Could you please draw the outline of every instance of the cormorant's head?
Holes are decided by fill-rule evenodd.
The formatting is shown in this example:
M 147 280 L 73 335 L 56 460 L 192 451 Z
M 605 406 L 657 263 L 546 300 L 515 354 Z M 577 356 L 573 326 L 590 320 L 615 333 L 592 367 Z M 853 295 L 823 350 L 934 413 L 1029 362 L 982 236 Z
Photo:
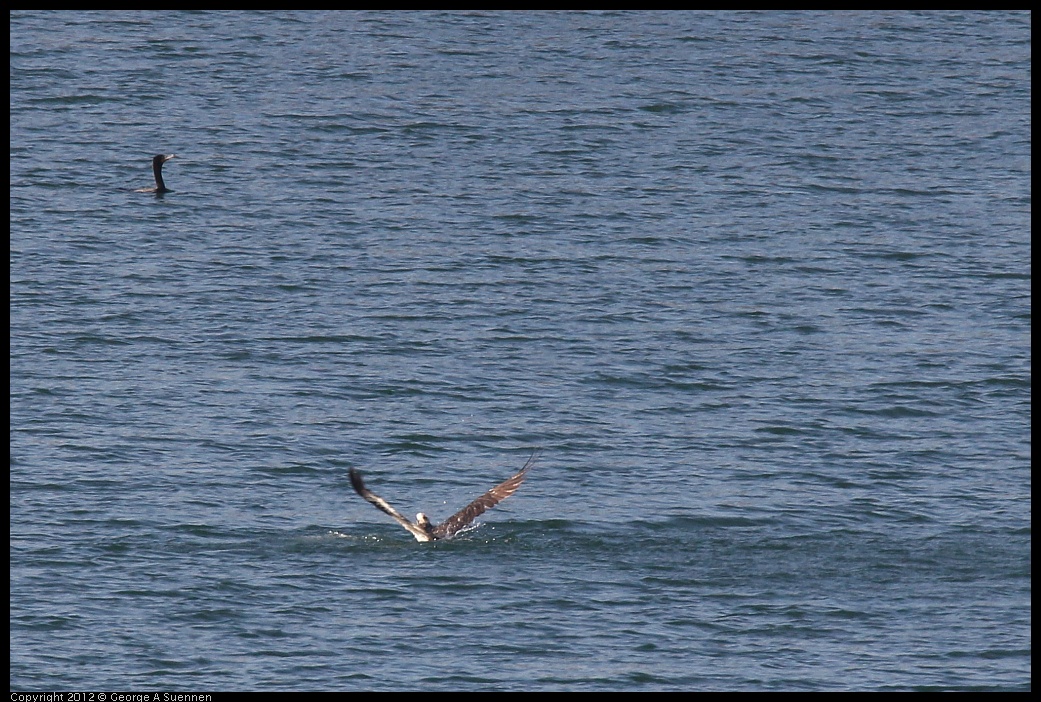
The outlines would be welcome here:
M 153 159 L 153 166 L 160 166 L 167 161 L 171 159 L 176 157 L 176 154 L 157 154 Z

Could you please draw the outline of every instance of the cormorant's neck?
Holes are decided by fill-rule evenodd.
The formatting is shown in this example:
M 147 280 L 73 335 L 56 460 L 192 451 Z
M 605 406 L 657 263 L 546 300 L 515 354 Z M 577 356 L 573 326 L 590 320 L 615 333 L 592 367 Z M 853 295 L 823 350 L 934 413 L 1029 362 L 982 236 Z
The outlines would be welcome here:
M 162 173 L 163 162 L 156 162 L 153 166 L 154 175 L 157 187 L 155 192 L 166 192 L 168 191 L 163 180 Z

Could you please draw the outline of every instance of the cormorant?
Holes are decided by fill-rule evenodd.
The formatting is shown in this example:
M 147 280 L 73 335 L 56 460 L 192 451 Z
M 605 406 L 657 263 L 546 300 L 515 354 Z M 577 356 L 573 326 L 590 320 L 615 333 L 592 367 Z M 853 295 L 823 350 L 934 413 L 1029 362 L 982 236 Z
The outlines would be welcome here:
M 153 170 L 156 183 L 156 188 L 146 188 L 135 190 L 135 192 L 142 192 L 160 194 L 173 191 L 166 188 L 162 175 L 162 168 L 164 163 L 170 159 L 175 158 L 176 154 L 158 154 L 152 159 Z

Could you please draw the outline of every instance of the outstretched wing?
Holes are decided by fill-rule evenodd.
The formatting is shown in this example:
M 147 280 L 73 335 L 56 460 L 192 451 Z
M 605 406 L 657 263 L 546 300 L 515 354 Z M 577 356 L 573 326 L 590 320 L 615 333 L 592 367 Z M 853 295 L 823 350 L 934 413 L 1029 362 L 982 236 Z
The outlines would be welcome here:
M 469 524 L 480 515 L 516 492 L 524 479 L 527 472 L 541 453 L 541 449 L 536 449 L 520 471 L 515 475 L 493 488 L 448 519 L 433 529 L 434 537 L 440 539 L 452 536 Z
M 360 496 L 380 510 L 389 515 L 416 537 L 419 541 L 427 541 L 432 540 L 429 535 L 398 512 L 380 497 L 368 490 L 363 481 L 360 473 L 353 468 L 349 468 L 349 472 L 352 485 L 354 489 Z

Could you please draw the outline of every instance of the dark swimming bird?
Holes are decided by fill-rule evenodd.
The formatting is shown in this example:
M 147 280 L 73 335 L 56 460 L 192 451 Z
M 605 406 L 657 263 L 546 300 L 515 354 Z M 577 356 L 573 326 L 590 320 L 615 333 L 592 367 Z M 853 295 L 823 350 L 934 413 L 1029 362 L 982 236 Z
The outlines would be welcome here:
M 152 162 L 154 175 L 156 183 L 156 188 L 146 188 L 135 190 L 135 192 L 143 192 L 161 194 L 172 191 L 166 188 L 162 175 L 162 168 L 164 163 L 169 160 L 175 158 L 175 154 L 161 154 L 154 156 Z
M 541 450 L 537 449 L 517 474 L 493 488 L 441 524 L 434 526 L 423 512 L 417 514 L 416 523 L 411 522 L 393 508 L 384 500 L 367 489 L 362 480 L 360 473 L 353 468 L 349 470 L 352 486 L 359 495 L 379 509 L 389 515 L 421 542 L 425 542 L 452 537 L 484 512 L 516 492 Z

